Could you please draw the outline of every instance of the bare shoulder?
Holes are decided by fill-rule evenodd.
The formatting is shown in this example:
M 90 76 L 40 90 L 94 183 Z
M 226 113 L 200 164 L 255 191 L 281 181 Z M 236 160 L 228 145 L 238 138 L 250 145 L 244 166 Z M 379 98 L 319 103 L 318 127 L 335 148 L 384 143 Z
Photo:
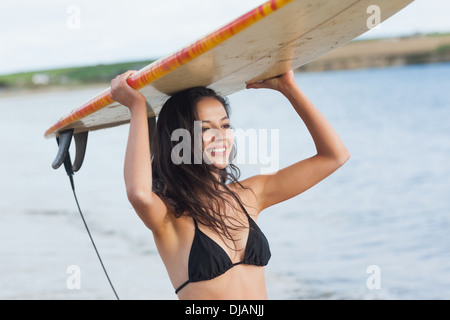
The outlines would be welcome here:
M 229 185 L 230 189 L 236 193 L 239 197 L 241 199 L 242 203 L 250 215 L 256 218 L 261 211 L 262 211 L 259 205 L 259 196 L 261 188 L 262 179 L 258 176 L 254 176 L 245 179 L 241 181 L 232 183 Z

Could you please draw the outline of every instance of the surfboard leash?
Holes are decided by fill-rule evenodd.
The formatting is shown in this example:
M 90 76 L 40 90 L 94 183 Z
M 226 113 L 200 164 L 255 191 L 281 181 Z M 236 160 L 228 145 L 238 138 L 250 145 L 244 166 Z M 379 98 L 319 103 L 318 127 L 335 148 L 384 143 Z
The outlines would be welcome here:
M 81 139 L 75 135 L 75 140 L 77 145 L 77 149 L 82 149 L 82 157 L 76 156 L 75 164 L 73 166 L 70 158 L 69 147 L 72 139 L 73 133 L 72 129 L 65 132 L 62 132 L 59 137 L 56 138 L 59 148 L 57 157 L 53 163 L 53 168 L 57 169 L 62 163 L 69 178 L 71 186 L 77 207 L 82 220 L 98 258 L 108 281 L 117 300 L 120 300 L 118 295 L 111 281 L 103 262 L 90 231 L 81 209 L 76 193 L 73 175 L 75 170 L 76 172 L 81 166 L 84 156 L 87 140 L 87 134 L 84 134 Z M 79 141 L 84 140 L 81 142 Z
M 111 287 L 117 300 L 120 300 L 112 283 L 105 267 L 97 248 L 94 241 L 87 224 L 79 204 L 74 185 L 73 174 L 68 173 L 73 193 L 78 209 L 80 215 L 85 227 L 90 239 L 93 246 L 97 255 L 104 272 Z

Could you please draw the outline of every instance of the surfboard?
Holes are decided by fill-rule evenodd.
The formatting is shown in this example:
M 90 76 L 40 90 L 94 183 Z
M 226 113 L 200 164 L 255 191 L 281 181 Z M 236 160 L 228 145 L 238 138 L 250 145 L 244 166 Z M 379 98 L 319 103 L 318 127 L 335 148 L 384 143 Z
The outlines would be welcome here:
M 412 0 L 273 0 L 265 3 L 238 18 L 221 28 L 169 55 L 143 68 L 128 79 L 129 85 L 143 93 L 148 101 L 148 117 L 157 116 L 161 107 L 170 95 L 178 91 L 195 86 L 208 86 L 224 96 L 234 93 L 245 88 L 246 84 L 274 77 L 301 66 L 341 46 L 369 30 L 368 23 L 373 12 L 367 9 L 375 7 L 379 9 L 381 23 L 414 1 Z M 129 122 L 130 116 L 128 109 L 112 100 L 109 87 L 53 124 L 43 135 L 48 138 L 56 136 L 64 130 L 73 129 L 75 134 L 115 126 Z
M 147 111 L 149 119 L 149 126 L 154 126 L 156 117 L 165 101 L 174 93 L 195 86 L 207 86 L 224 96 L 237 92 L 245 88 L 247 84 L 277 76 L 308 63 L 345 44 L 366 32 L 374 26 L 373 21 L 383 22 L 415 0 L 272 0 L 265 3 L 200 39 L 163 58 L 141 69 L 127 80 L 128 84 L 136 90 L 140 90 L 147 100 Z M 61 118 L 44 132 L 44 136 L 60 138 L 66 133 L 53 165 L 54 169 L 62 165 L 73 135 L 77 146 L 77 159 L 74 168 L 78 170 L 84 156 L 88 132 L 120 125 L 130 122 L 130 113 L 128 108 L 112 100 L 109 87 L 94 97 Z

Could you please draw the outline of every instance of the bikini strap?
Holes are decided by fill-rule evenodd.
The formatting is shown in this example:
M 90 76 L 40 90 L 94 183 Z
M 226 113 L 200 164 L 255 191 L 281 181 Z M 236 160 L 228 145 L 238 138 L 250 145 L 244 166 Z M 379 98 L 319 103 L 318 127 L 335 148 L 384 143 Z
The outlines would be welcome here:
M 181 285 L 175 290 L 175 294 L 176 294 L 188 284 L 192 281 L 190 280 L 188 280 Z
M 198 226 L 196 219 L 193 217 L 192 217 L 194 222 L 195 228 L 198 229 L 199 229 Z
M 231 193 L 236 200 L 239 204 L 240 206 L 248 217 L 250 217 L 248 213 L 243 205 L 239 199 L 237 195 L 234 194 L 234 192 L 231 192 Z

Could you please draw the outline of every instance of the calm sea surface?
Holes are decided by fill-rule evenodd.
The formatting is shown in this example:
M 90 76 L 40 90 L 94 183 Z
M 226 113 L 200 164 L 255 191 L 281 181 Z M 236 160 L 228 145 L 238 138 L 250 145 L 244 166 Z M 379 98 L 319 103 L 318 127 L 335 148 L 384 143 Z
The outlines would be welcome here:
M 298 74 L 297 80 L 305 92 L 338 131 L 351 153 L 351 159 L 340 170 L 305 193 L 263 212 L 258 221 L 270 242 L 273 257 L 266 271 L 270 299 L 450 299 L 450 63 L 382 69 Z M 101 88 L 0 97 L 0 299 L 114 299 L 78 213 L 65 171 L 54 171 L 50 166 L 56 153 L 56 141 L 43 139 L 43 132 L 59 117 L 98 93 Z M 151 237 L 127 202 L 123 180 L 123 163 L 128 129 L 126 125 L 90 134 L 84 167 L 74 176 L 78 198 L 110 276 L 121 299 L 177 299 Z M 235 128 L 258 131 L 258 143 L 269 145 L 266 154 L 250 147 L 241 150 L 250 159 L 257 159 L 260 164 L 248 164 L 250 160 L 241 165 L 242 178 L 260 173 L 269 164 L 278 169 L 315 154 L 312 139 L 293 109 L 280 94 L 266 90 L 250 90 L 229 96 L 232 107 L 232 122 Z M 69 266 L 76 266 L 80 272 L 80 288 L 70 289 L 74 275 Z

